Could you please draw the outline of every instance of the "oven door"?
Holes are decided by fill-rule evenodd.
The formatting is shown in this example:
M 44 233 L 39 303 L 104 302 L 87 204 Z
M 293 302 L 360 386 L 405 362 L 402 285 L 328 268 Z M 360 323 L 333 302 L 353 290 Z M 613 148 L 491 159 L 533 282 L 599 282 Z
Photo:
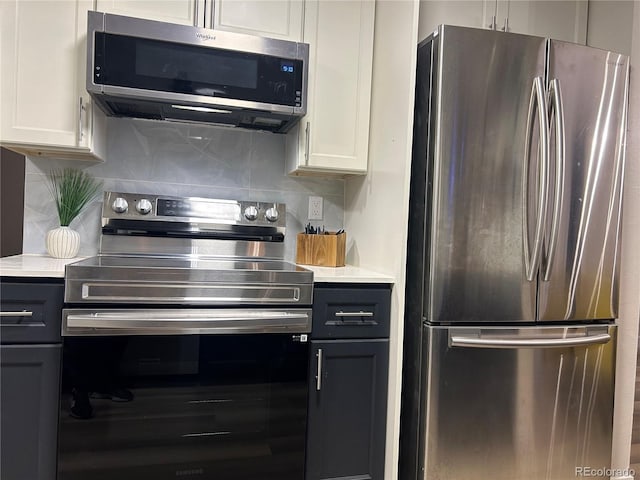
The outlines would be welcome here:
M 210 480 L 252 479 L 271 480 L 298 480 L 303 479 L 307 404 L 308 346 L 306 335 L 310 330 L 311 310 L 158 309 L 93 311 L 84 309 L 70 309 L 63 312 L 64 334 L 62 396 L 60 415 L 58 480 L 164 480 L 179 478 Z

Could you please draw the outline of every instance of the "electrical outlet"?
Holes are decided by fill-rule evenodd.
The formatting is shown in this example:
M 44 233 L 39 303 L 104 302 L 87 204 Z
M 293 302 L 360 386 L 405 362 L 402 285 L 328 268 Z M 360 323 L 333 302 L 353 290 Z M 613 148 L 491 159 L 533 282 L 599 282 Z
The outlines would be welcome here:
M 316 196 L 310 196 L 309 199 L 308 220 L 323 220 L 323 198 Z

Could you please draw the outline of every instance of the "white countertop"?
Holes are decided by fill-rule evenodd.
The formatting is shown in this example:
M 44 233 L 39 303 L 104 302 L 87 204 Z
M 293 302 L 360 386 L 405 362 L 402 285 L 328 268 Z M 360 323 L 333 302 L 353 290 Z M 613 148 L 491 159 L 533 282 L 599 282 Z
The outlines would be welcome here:
M 0 276 L 17 277 L 31 277 L 64 278 L 65 265 L 81 260 L 86 257 L 77 257 L 69 259 L 59 259 L 51 257 L 47 255 L 25 254 L 0 258 Z
M 65 265 L 81 260 L 86 257 L 78 257 L 70 259 L 58 259 L 45 255 L 25 254 L 0 258 L 0 276 L 19 277 L 64 278 Z M 300 266 L 314 272 L 314 282 L 319 283 L 394 283 L 394 277 L 365 269 L 348 265 L 343 267 L 323 267 L 302 265 Z
M 394 277 L 384 274 L 362 268 L 349 265 L 342 267 L 326 267 L 303 265 L 300 266 L 314 272 L 314 283 L 395 283 Z

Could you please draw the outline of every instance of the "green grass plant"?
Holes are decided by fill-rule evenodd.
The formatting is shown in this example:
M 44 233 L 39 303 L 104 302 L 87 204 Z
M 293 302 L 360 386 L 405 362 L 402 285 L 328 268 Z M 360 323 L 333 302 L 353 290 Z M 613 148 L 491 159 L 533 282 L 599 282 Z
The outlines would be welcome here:
M 68 226 L 81 212 L 102 190 L 102 183 L 86 172 L 73 168 L 65 168 L 51 171 L 48 176 L 49 182 L 49 188 L 55 201 L 60 224 L 62 226 Z

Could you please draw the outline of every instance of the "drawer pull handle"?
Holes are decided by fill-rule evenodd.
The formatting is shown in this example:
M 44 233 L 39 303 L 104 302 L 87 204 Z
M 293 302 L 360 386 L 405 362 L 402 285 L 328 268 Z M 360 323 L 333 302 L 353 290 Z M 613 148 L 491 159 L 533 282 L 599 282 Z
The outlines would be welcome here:
M 335 316 L 338 317 L 373 317 L 375 313 L 371 312 L 360 311 L 358 312 L 349 312 L 337 311 L 339 312 L 335 312 Z
M 322 374 L 322 349 L 320 348 L 316 354 L 317 358 L 317 362 L 316 383 L 316 390 L 319 391 L 321 390 Z
M 326 325 L 330 325 L 338 327 L 343 327 L 356 326 L 360 327 L 365 326 L 377 326 L 379 323 L 374 320 L 365 320 L 361 321 L 356 319 L 351 320 L 347 319 L 339 319 L 341 320 L 331 321 L 326 323 Z
M 33 316 L 33 312 L 24 310 L 19 312 L 14 311 L 10 312 L 0 312 L 0 317 L 31 317 Z

